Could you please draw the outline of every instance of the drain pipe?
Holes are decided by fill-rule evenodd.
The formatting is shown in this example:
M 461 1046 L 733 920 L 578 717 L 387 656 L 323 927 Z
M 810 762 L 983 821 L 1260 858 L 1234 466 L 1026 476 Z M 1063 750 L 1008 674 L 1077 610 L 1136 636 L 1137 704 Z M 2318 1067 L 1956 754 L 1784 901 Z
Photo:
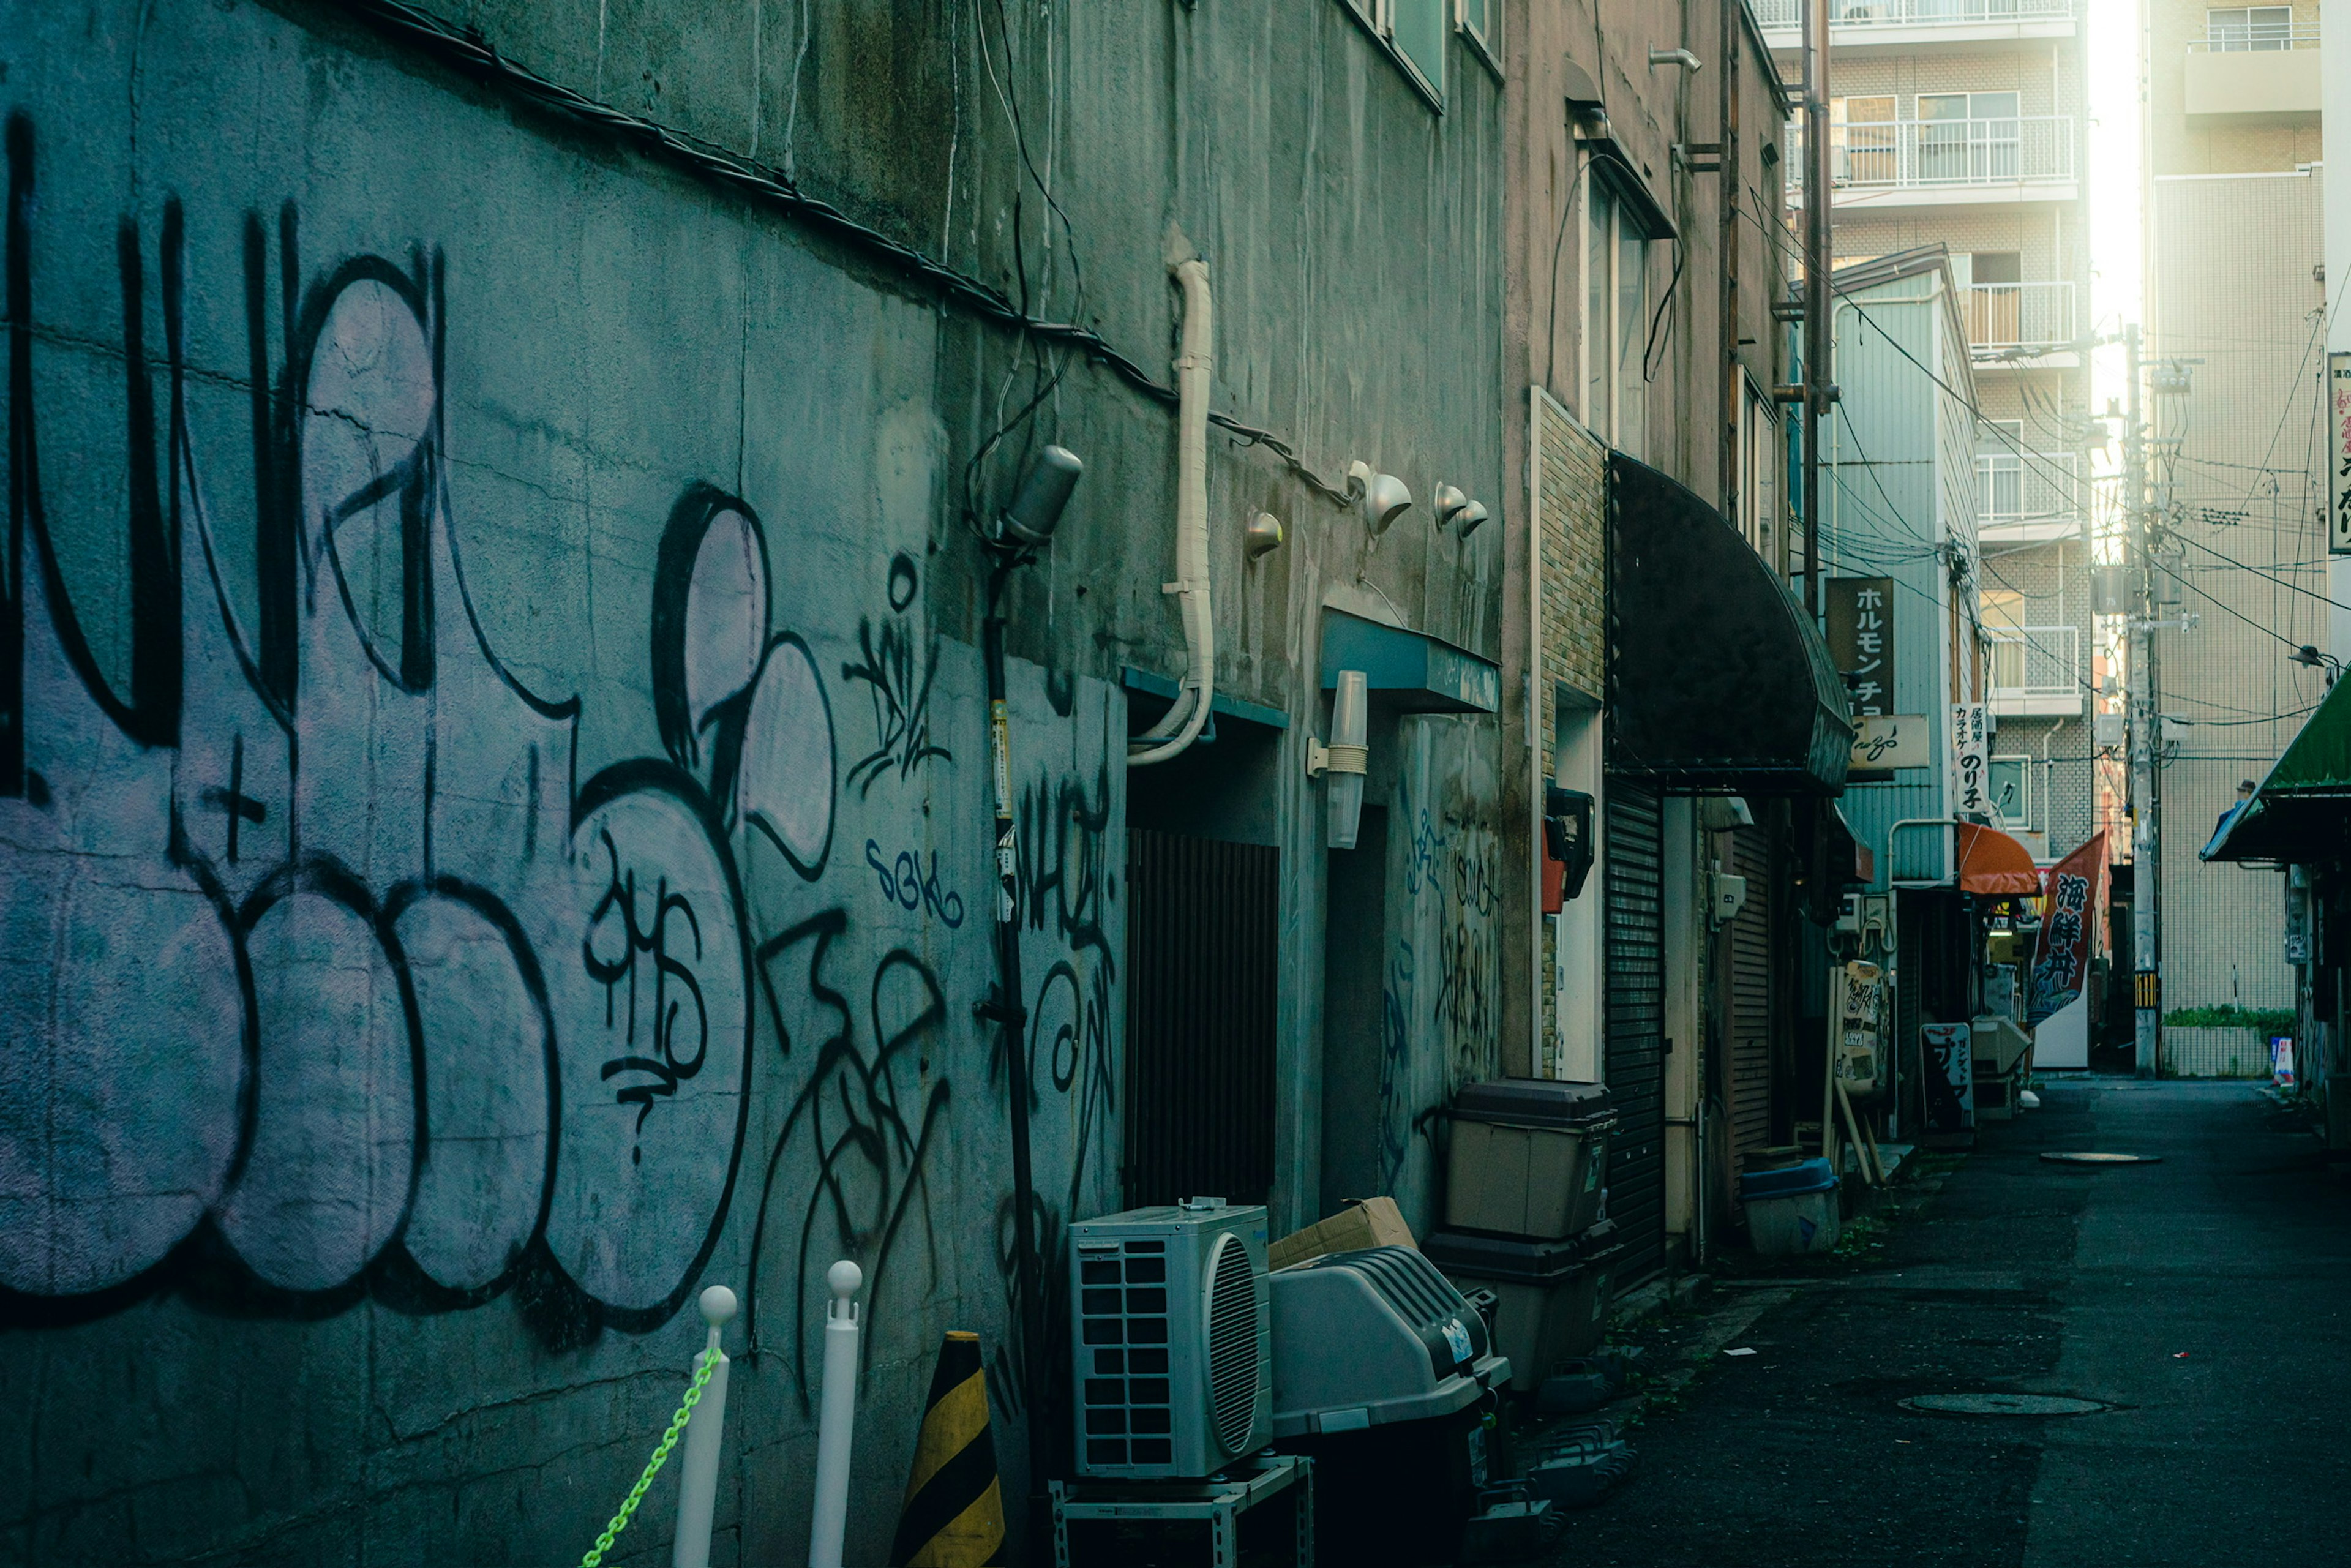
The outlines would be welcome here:
M 1166 762 L 1188 748 L 1199 736 L 1210 713 L 1215 686 L 1215 635 L 1210 593 L 1207 490 L 1207 431 L 1213 354 L 1213 312 L 1207 269 L 1181 231 L 1170 225 L 1166 262 L 1183 292 L 1184 307 L 1179 354 L 1175 362 L 1178 392 L 1178 476 L 1176 535 L 1176 580 L 1165 584 L 1162 591 L 1179 595 L 1188 667 L 1176 703 L 1155 725 L 1130 744 L 1129 768 Z

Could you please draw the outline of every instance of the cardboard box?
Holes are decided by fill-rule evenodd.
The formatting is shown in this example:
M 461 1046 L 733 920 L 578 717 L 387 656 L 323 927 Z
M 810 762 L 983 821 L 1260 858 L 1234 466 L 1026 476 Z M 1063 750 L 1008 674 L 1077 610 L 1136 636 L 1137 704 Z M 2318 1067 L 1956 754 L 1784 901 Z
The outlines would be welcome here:
M 1416 1242 L 1392 1197 L 1381 1197 L 1350 1202 L 1336 1214 L 1277 1240 L 1269 1249 L 1268 1265 L 1270 1271 L 1332 1253 L 1395 1245 L 1416 1248 Z

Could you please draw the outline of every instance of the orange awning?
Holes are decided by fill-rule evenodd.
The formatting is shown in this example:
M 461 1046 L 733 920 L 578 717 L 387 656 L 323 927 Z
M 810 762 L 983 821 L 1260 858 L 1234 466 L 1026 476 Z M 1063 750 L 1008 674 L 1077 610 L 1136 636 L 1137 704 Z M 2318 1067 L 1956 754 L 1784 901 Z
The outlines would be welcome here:
M 2043 891 L 2041 875 L 2028 851 L 2017 840 L 1999 831 L 1977 824 L 1962 822 L 1956 827 L 1959 888 L 1968 893 L 1995 896 L 2038 896 Z

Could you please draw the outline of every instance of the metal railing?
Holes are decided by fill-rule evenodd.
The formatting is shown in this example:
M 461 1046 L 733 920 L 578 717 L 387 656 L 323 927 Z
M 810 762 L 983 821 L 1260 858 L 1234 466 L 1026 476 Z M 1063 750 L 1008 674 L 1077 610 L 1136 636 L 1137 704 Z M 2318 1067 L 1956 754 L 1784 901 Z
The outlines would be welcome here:
M 1830 0 L 1832 27 L 1841 28 L 1956 26 L 2065 19 L 2075 15 L 2075 0 Z M 1802 26 L 1803 0 L 1761 0 L 1756 8 L 1760 25 L 1767 30 L 1797 29 Z
M 2007 451 L 1977 455 L 1976 463 L 1980 523 L 1982 528 L 1994 528 L 2031 524 L 2061 523 L 2078 528 L 2084 517 L 2076 454 L 2022 454 Z
M 2072 344 L 2075 339 L 2074 285 L 2072 281 L 1972 283 L 1964 293 L 1962 312 L 1970 346 L 1978 351 L 2038 348 L 2052 349 Z
M 1995 705 L 2005 700 L 2079 699 L 2082 694 L 2078 627 L 2064 626 L 2026 626 L 2011 630 L 1986 629 L 1991 654 L 1991 697 Z
M 1854 189 L 1938 188 L 2070 182 L 2075 178 L 2075 130 L 2072 116 L 2025 116 L 1991 119 L 1952 119 L 1847 122 L 1832 126 L 1832 180 L 1837 187 Z M 1788 134 L 1789 166 L 1802 168 L 1802 127 L 1791 125 Z
M 2245 24 L 2209 23 L 2206 37 L 2189 41 L 2189 52 L 2280 52 L 2320 47 L 2320 31 L 2316 26 L 2297 26 L 2289 23 L 2252 22 Z

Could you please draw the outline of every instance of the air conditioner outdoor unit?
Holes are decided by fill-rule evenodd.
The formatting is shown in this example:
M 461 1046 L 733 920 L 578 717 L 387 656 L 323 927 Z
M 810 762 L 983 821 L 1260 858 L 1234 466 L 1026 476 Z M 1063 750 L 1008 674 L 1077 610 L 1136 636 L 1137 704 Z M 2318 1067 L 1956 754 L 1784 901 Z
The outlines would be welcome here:
M 1179 1205 L 1134 1209 L 1071 1226 L 1071 1248 L 1076 1469 L 1082 1477 L 1203 1479 L 1271 1442 L 1271 1365 L 1266 1208 L 1228 1205 L 1220 1198 L 1195 1198 Z

